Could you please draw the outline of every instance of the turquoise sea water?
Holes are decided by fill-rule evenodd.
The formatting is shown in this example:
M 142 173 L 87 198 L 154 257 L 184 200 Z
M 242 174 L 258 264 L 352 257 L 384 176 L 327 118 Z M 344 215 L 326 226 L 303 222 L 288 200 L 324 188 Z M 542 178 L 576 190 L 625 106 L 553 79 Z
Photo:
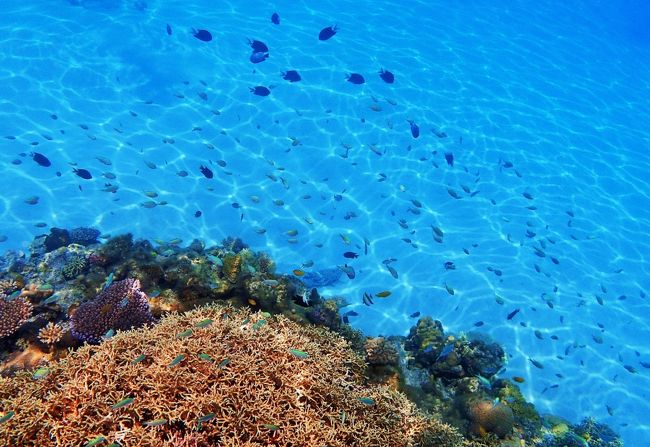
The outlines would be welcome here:
M 4 2 L 0 28 L 0 222 L 1 250 L 26 248 L 33 237 L 53 227 L 94 226 L 106 234 L 129 232 L 147 239 L 199 238 L 214 244 L 230 234 L 273 256 L 282 271 L 316 271 L 349 264 L 357 275 L 320 290 L 323 295 L 343 295 L 360 315 L 350 322 L 370 335 L 406 334 L 416 312 L 438 319 L 451 331 L 483 331 L 505 346 L 511 359 L 503 376 L 524 376 L 522 390 L 541 412 L 551 412 L 575 421 L 591 415 L 619 430 L 627 445 L 643 445 L 649 437 L 649 340 L 650 148 L 650 12 L 640 1 L 598 2 L 399 2 L 395 1 L 265 2 L 62 1 Z M 263 40 L 270 48 L 269 59 L 252 65 L 247 39 Z M 318 41 L 318 31 L 336 23 L 340 31 L 329 41 Z M 393 294 L 366 307 L 361 296 L 385 290 Z M 191 36 L 191 28 L 211 30 L 214 40 L 205 43 Z M 295 84 L 281 79 L 280 72 L 298 69 L 303 79 Z M 34 151 L 48 156 L 53 166 L 40 167 L 28 155 Z M 395 84 L 385 84 L 376 73 L 383 67 L 395 73 Z M 260 85 L 272 88 L 268 97 L 253 96 L 248 88 Z M 346 83 L 347 73 L 363 73 L 364 85 Z M 89 169 L 94 179 L 84 180 L 72 173 L 72 167 Z M 407 119 L 419 124 L 421 136 L 413 139 Z M 215 173 L 207 180 L 198 169 L 205 164 Z M 393 258 L 396 279 L 381 261 Z M 444 233 L 441 243 L 434 241 L 434 226 Z M 271 24 L 271 13 L 279 12 L 281 25 Z M 359 253 L 357 260 L 342 257 L 346 251 Z M 453 167 L 446 162 L 444 153 L 454 153 Z M 538 369 L 528 359 L 544 364 Z

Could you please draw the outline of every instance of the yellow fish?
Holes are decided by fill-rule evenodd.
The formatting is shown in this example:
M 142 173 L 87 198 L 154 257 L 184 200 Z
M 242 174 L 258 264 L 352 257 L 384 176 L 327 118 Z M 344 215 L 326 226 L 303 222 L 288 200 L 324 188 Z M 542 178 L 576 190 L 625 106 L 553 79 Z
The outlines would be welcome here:
M 375 296 L 381 298 L 385 298 L 391 295 L 391 292 L 389 291 L 381 291 L 383 292 L 376 293 Z

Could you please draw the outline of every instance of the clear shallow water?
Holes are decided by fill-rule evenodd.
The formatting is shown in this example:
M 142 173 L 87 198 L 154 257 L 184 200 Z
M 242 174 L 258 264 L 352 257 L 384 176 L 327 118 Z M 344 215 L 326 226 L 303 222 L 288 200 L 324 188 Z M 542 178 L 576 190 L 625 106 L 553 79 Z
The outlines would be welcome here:
M 25 249 L 34 236 L 48 230 L 34 226 L 40 222 L 59 227 L 94 226 L 111 235 L 129 231 L 148 239 L 200 238 L 214 244 L 229 235 L 241 237 L 255 249 L 268 251 L 287 273 L 309 259 L 315 271 L 349 262 L 358 273 L 321 293 L 345 295 L 360 314 L 352 323 L 371 335 L 405 333 L 415 321 L 407 316 L 416 311 L 441 320 L 449 331 L 485 331 L 504 345 L 511 357 L 506 375 L 524 375 L 523 392 L 540 409 L 576 420 L 590 414 L 620 431 L 628 445 L 640 445 L 649 436 L 648 371 L 639 362 L 650 362 L 648 304 L 650 178 L 648 85 L 650 39 L 641 24 L 647 15 L 636 2 L 532 5 L 526 2 L 468 2 L 461 7 L 429 2 L 372 2 L 276 3 L 274 10 L 259 2 L 168 4 L 164 2 L 20 2 L 9 0 L 0 25 L 0 135 L 16 137 L 0 140 L 0 234 L 8 236 L 0 249 Z M 247 38 L 263 40 L 270 46 L 270 59 L 258 65 L 250 64 Z M 368 308 L 361 303 L 362 294 L 390 290 L 392 295 Z M 48 155 L 54 165 L 47 169 L 18 154 L 35 151 Z M 341 31 L 328 42 L 318 42 L 318 30 L 336 23 Z M 191 36 L 191 28 L 209 28 L 215 39 L 207 44 Z M 284 70 L 297 69 L 304 80 L 291 85 L 279 76 Z M 386 85 L 376 73 L 382 66 L 396 73 L 396 84 Z M 94 173 L 89 182 L 73 175 L 69 161 Z M 344 81 L 349 72 L 363 73 L 367 84 L 358 87 Z M 169 204 L 145 209 L 149 189 Z M 274 86 L 269 97 L 253 96 L 249 86 Z M 216 176 L 209 181 L 200 174 L 199 165 L 209 163 Z M 392 257 L 399 277 L 394 279 L 381 261 Z M 444 230 L 443 244 L 433 241 L 431 224 Z M 417 121 L 422 136 L 412 139 L 407 120 Z M 280 27 L 269 23 L 273 10 L 283 18 Z M 341 256 L 346 250 L 362 253 L 351 262 Z M 447 166 L 443 153 L 454 152 L 454 167 Z M 522 311 L 509 322 L 505 317 L 517 307 Z M 36 206 L 24 203 L 31 195 L 40 197 Z M 532 366 L 528 358 L 544 363 L 543 371 Z M 454 261 L 456 270 L 444 270 L 444 261 Z M 109 184 L 120 186 L 116 193 L 102 191 Z M 546 258 L 534 253 L 544 242 Z M 103 172 L 115 173 L 116 180 L 101 177 Z M 285 232 L 299 230 L 294 242 Z M 438 139 L 432 129 L 449 135 Z M 371 243 L 364 256 L 364 237 Z M 110 159 L 109 167 L 95 157 Z

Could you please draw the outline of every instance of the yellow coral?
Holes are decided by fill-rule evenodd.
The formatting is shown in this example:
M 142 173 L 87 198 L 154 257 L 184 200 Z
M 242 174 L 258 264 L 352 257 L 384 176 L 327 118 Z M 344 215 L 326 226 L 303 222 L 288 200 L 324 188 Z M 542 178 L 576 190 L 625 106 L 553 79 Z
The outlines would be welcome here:
M 8 445 L 83 445 L 101 434 L 110 442 L 131 446 L 318 446 L 415 446 L 459 447 L 462 439 L 452 428 L 421 416 L 405 396 L 384 387 L 364 386 L 364 363 L 342 337 L 323 329 L 298 325 L 283 317 L 211 305 L 183 314 L 170 314 L 154 326 L 120 333 L 98 346 L 86 345 L 62 360 L 48 365 L 49 375 L 34 381 L 32 373 L 22 372 L 11 378 L 0 377 L 0 399 L 2 411 L 15 411 L 15 417 L 0 426 L 0 438 Z M 148 426 L 153 420 L 161 425 Z
M 38 335 L 39 340 L 45 344 L 50 345 L 55 344 L 61 340 L 65 331 L 64 327 L 57 323 L 49 322 L 46 326 L 40 329 Z

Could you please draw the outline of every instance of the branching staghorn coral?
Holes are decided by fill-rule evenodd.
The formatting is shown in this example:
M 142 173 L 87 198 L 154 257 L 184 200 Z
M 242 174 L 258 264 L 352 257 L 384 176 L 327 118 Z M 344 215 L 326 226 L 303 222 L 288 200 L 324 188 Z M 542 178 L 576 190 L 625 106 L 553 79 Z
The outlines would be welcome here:
M 11 418 L 0 425 L 0 437 L 10 445 L 83 445 L 99 436 L 123 446 L 170 446 L 175 445 L 218 446 L 384 446 L 399 447 L 416 446 L 457 447 L 462 445 L 462 437 L 448 426 L 420 415 L 404 395 L 382 387 L 363 386 L 365 365 L 344 339 L 324 329 L 301 326 L 283 317 L 211 305 L 183 314 L 170 314 L 154 326 L 123 332 L 97 346 L 87 344 L 64 359 L 32 373 L 22 372 L 11 378 L 0 378 L 0 416 L 10 414 Z

